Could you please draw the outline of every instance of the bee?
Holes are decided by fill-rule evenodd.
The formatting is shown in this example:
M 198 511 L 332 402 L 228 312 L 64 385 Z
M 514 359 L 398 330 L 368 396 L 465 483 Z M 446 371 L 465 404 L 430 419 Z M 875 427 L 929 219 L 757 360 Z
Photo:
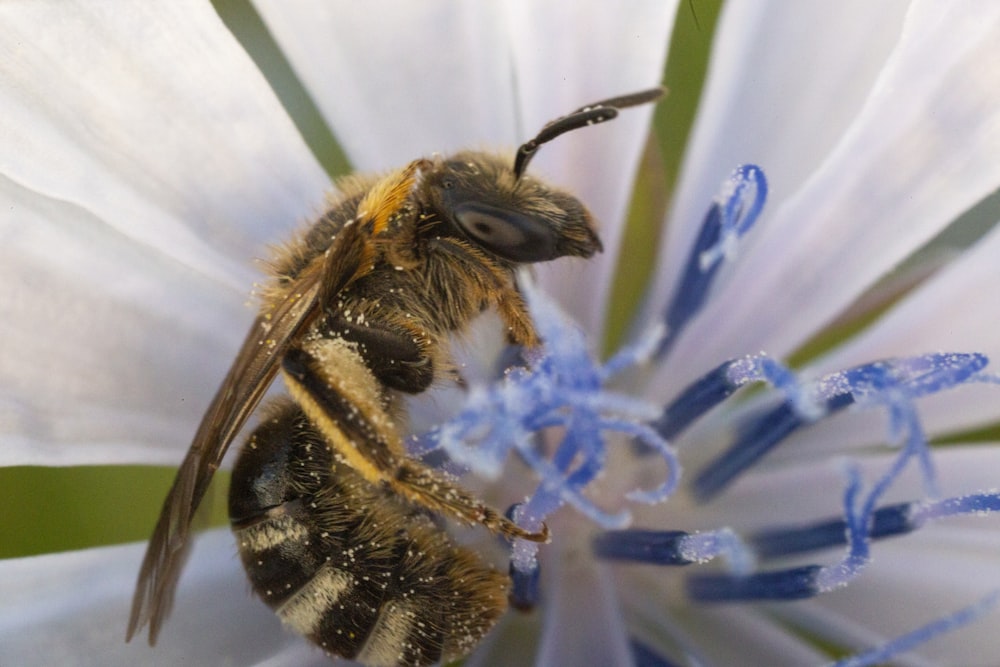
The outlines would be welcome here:
M 434 518 L 440 515 L 468 525 L 480 524 L 504 538 L 547 541 L 548 531 L 525 530 L 460 486 L 452 477 L 405 454 L 402 395 L 422 393 L 436 381 L 455 376 L 448 340 L 487 307 L 498 311 L 511 343 L 531 347 L 540 342 L 514 278 L 517 266 L 569 256 L 588 257 L 603 249 L 591 215 L 577 198 L 524 173 L 537 148 L 566 132 L 614 118 L 620 108 L 653 102 L 663 94 L 658 88 L 591 104 L 547 124 L 510 159 L 475 151 L 423 158 L 384 175 L 348 178 L 338 183 L 339 194 L 321 218 L 274 253 L 271 279 L 262 290 L 260 312 L 202 420 L 165 501 L 140 570 L 127 631 L 128 641 L 147 624 L 153 645 L 169 612 L 190 541 L 191 520 L 229 445 L 248 419 L 280 370 L 290 396 L 266 406 L 234 467 L 228 505 L 241 556 L 255 592 L 292 628 L 330 653 L 369 665 L 424 665 L 467 655 L 504 612 L 509 581 L 472 550 L 455 544 Z

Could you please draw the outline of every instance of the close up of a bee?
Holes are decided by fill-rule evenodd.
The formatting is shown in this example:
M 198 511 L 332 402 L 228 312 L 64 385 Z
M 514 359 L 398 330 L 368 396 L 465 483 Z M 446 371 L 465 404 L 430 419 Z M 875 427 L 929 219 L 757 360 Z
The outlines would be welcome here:
M 440 516 L 468 525 L 481 524 L 506 539 L 548 540 L 548 531 L 528 532 L 457 484 L 451 476 L 406 455 L 402 395 L 421 393 L 437 381 L 456 377 L 448 341 L 488 307 L 498 311 L 511 344 L 531 347 L 540 343 L 515 280 L 517 266 L 566 256 L 589 257 L 602 249 L 591 215 L 576 197 L 551 187 L 524 173 L 538 147 L 569 131 L 615 118 L 620 108 L 653 102 L 664 92 L 658 88 L 594 103 L 548 124 L 511 159 L 476 151 L 418 159 L 392 173 L 343 179 L 326 214 L 276 252 L 271 261 L 272 276 L 262 291 L 260 312 L 205 415 L 167 497 L 140 570 L 127 633 L 128 640 L 148 624 L 152 645 L 168 615 L 190 542 L 192 518 L 225 454 L 280 370 L 289 395 L 265 406 L 234 467 L 229 494 L 230 517 L 243 563 L 254 590 L 286 624 L 330 654 L 370 665 L 425 665 L 467 656 L 506 610 L 509 578 L 472 550 L 456 544 L 434 518 Z

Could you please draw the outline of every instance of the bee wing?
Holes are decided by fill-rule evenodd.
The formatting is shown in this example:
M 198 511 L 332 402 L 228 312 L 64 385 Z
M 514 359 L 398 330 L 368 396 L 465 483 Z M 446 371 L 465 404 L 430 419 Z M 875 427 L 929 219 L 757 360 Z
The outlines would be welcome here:
M 271 312 L 262 314 L 256 319 L 233 364 L 206 412 L 166 499 L 140 569 L 127 631 L 127 641 L 148 622 L 150 644 L 154 644 L 163 622 L 169 614 L 175 588 L 188 552 L 191 521 L 228 447 L 256 407 L 277 373 L 283 355 L 322 311 L 322 305 L 353 281 L 371 269 L 369 237 L 360 224 L 347 223 L 339 232 L 326 255 L 313 262 L 296 278 L 296 286 Z

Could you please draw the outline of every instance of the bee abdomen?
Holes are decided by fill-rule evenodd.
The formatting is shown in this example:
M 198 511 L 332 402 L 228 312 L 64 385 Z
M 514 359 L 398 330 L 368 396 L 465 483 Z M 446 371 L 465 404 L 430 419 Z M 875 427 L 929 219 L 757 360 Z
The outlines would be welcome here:
M 285 402 L 252 434 L 235 467 L 230 490 L 230 513 L 244 565 L 256 593 L 265 600 L 287 626 L 309 638 L 327 652 L 371 665 L 423 665 L 468 654 L 505 610 L 508 579 L 469 550 L 454 545 L 446 534 L 387 491 L 373 487 L 348 467 L 334 462 L 327 448 L 296 406 Z

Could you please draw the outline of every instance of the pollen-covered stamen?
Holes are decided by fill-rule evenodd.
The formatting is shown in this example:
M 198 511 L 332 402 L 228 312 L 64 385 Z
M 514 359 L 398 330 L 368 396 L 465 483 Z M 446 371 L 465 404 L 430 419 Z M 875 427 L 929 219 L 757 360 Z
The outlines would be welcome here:
M 747 541 L 760 558 L 773 558 L 809 552 L 836 546 L 842 546 L 847 543 L 847 521 L 843 518 L 836 518 L 788 528 L 771 528 L 752 535 Z M 913 503 L 900 503 L 880 508 L 873 513 L 868 535 L 872 540 L 909 533 L 916 528 L 912 518 Z
M 667 307 L 664 319 L 667 326 L 667 335 L 663 340 L 657 353 L 658 357 L 666 354 L 683 328 L 705 304 L 711 286 L 724 262 L 735 258 L 739 241 L 752 227 L 759 217 L 767 198 L 767 182 L 763 171 L 755 165 L 742 165 L 733 171 L 707 213 L 689 255 L 679 284 Z
M 868 537 L 873 540 L 904 535 L 919 529 L 933 521 L 954 516 L 967 515 L 980 515 L 1000 511 L 1000 492 L 981 492 L 934 501 L 896 503 L 879 508 L 873 512 L 868 530 Z M 772 528 L 750 536 L 747 542 L 760 558 L 774 558 L 804 553 L 847 544 L 847 521 L 842 518 L 835 518 L 804 525 L 782 528 Z
M 706 602 L 793 599 L 809 597 L 845 586 L 863 570 L 870 560 L 872 537 L 909 532 L 932 519 L 964 513 L 991 511 L 1000 506 L 1000 500 L 995 493 L 983 493 L 916 505 L 894 506 L 877 511 L 876 505 L 912 460 L 919 461 L 928 495 L 936 493 L 935 477 L 928 444 L 914 406 L 914 398 L 973 381 L 993 382 L 995 378 L 980 372 L 987 362 L 986 356 L 975 354 L 934 354 L 868 364 L 829 375 L 814 383 L 810 390 L 814 397 L 829 401 L 841 396 L 850 396 L 860 404 L 886 407 L 890 414 L 890 430 L 894 441 L 903 444 L 892 462 L 863 498 L 861 475 L 857 465 L 847 466 L 848 480 L 844 496 L 844 520 L 835 522 L 824 522 L 807 529 L 776 531 L 751 539 L 751 545 L 760 546 L 763 555 L 783 555 L 834 543 L 833 532 L 839 531 L 847 545 L 845 556 L 833 566 L 811 565 L 748 575 L 732 574 L 695 575 L 688 580 L 688 592 L 691 597 Z M 762 377 L 775 377 L 773 367 L 769 372 L 764 362 L 755 364 Z M 801 418 L 792 407 L 791 396 L 785 404 L 785 415 Z M 727 461 L 735 460 L 730 450 Z
M 728 380 L 739 385 L 760 380 L 778 387 L 785 396 L 784 402 L 749 418 L 742 426 L 735 442 L 721 455 L 700 471 L 693 483 L 694 495 L 704 502 L 715 496 L 780 443 L 800 428 L 855 403 L 863 407 L 880 407 L 888 410 L 890 418 L 890 441 L 902 444 L 908 456 L 916 456 L 920 460 L 926 487 L 932 496 L 935 491 L 935 481 L 929 453 L 917 416 L 914 399 L 971 382 L 995 382 L 995 377 L 979 372 L 989 363 L 986 356 L 976 353 L 937 353 L 874 362 L 829 374 L 809 383 L 798 382 L 782 365 L 765 355 L 753 355 L 730 363 Z
M 844 496 L 844 519 L 822 522 L 809 527 L 768 531 L 751 538 L 749 542 L 764 557 L 781 556 L 846 543 L 847 549 L 843 558 L 833 566 L 811 565 L 748 575 L 742 573 L 697 575 L 688 579 L 688 594 L 693 598 L 705 602 L 795 599 L 809 597 L 840 588 L 850 583 L 870 562 L 871 541 L 876 538 L 906 533 L 920 528 L 932 521 L 952 516 L 972 514 L 981 515 L 1000 510 L 1000 493 L 991 491 L 932 501 L 898 504 L 875 510 L 875 506 L 914 455 L 915 447 L 909 443 L 898 455 L 865 497 L 861 497 L 861 475 L 857 464 L 846 467 L 848 480 Z
M 801 415 L 791 402 L 786 401 L 751 418 L 740 427 L 736 440 L 725 452 L 702 469 L 692 481 L 692 492 L 699 501 L 706 502 L 725 490 L 736 478 L 750 468 L 781 442 L 801 427 L 812 423 Z M 842 394 L 825 401 L 824 414 L 831 415 L 852 404 L 854 398 L 849 394 Z
M 595 555 L 603 559 L 676 566 L 692 564 L 698 562 L 682 549 L 682 541 L 691 534 L 684 531 L 660 531 L 632 529 L 634 530 L 604 531 L 595 537 L 592 544 Z
M 630 529 L 615 531 L 605 531 L 594 538 L 592 545 L 595 555 L 603 559 L 672 566 L 706 563 L 720 557 L 727 559 L 731 571 L 738 574 L 748 574 L 756 564 L 754 555 L 734 532 L 728 529 L 691 533 L 684 531 L 666 531 Z
M 868 504 L 859 502 L 861 482 L 860 474 L 854 465 L 848 468 L 848 482 L 844 497 L 845 517 L 848 548 L 841 561 L 832 566 L 810 565 L 750 574 L 736 573 L 703 574 L 691 576 L 686 583 L 687 593 L 693 599 L 703 602 L 726 602 L 768 600 L 793 600 L 811 597 L 843 586 L 860 573 L 870 560 L 870 546 L 867 533 L 870 515 L 863 513 Z
M 663 439 L 670 440 L 683 431 L 700 417 L 732 395 L 743 384 L 732 380 L 730 373 L 731 367 L 742 360 L 724 362 L 693 382 L 684 389 L 676 399 L 665 407 L 659 417 L 650 424 Z
M 729 262 L 735 258 L 739 239 L 753 226 L 763 209 L 767 195 L 767 182 L 762 170 L 755 165 L 740 165 L 732 174 L 717 197 L 716 202 L 722 210 L 718 240 L 713 246 L 703 249 L 699 256 L 699 261 L 703 270 L 707 270 L 724 258 Z
M 509 599 L 512 606 L 522 611 L 529 611 L 536 606 L 540 598 L 540 571 L 537 561 L 522 569 L 517 568 L 512 561 L 508 571 L 511 578 L 511 587 L 509 595 Z

